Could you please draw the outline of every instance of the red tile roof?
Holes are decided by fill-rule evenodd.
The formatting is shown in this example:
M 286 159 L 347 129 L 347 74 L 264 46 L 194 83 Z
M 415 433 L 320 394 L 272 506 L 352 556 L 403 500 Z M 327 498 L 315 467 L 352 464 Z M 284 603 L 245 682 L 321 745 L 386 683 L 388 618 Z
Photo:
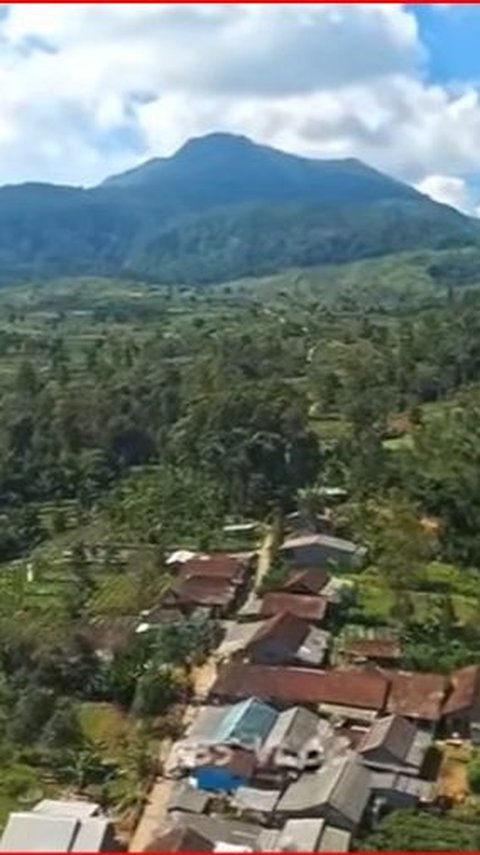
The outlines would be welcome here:
M 391 680 L 391 687 L 387 704 L 387 711 L 409 718 L 415 718 L 430 721 L 438 721 L 441 716 L 443 702 L 447 687 L 447 680 L 442 674 L 411 672 L 390 670 L 381 672 Z
M 384 707 L 389 683 L 387 678 L 379 671 L 340 670 L 324 671 L 290 667 L 262 666 L 231 663 L 220 671 L 211 692 L 213 696 L 235 699 L 253 697 L 282 704 L 314 704 L 327 703 L 362 708 L 380 710 Z
M 310 629 L 308 622 L 298 617 L 287 612 L 282 612 L 265 621 L 250 640 L 247 647 L 266 641 L 270 641 L 276 639 L 280 640 L 283 644 L 288 644 L 292 650 L 297 650 L 308 633 Z
M 247 567 L 246 563 L 238 558 L 226 553 L 216 553 L 208 555 L 202 556 L 197 556 L 184 562 L 179 572 L 179 578 L 186 580 L 192 578 L 210 578 L 223 579 L 235 584 L 241 583 L 245 577 L 247 571 Z
M 472 665 L 458 670 L 452 673 L 451 678 L 451 690 L 449 695 L 443 708 L 443 714 L 447 715 L 467 709 L 480 702 L 480 666 Z
M 328 601 L 325 597 L 294 594 L 279 592 L 269 592 L 263 598 L 260 611 L 260 617 L 269 617 L 282 612 L 288 612 L 306 620 L 318 621 L 324 618 L 328 605 Z
M 177 600 L 179 604 L 193 604 L 207 606 L 225 606 L 230 604 L 233 600 L 235 596 L 235 589 L 227 580 L 220 578 L 212 578 L 194 577 L 184 580 L 178 580 L 173 589 Z

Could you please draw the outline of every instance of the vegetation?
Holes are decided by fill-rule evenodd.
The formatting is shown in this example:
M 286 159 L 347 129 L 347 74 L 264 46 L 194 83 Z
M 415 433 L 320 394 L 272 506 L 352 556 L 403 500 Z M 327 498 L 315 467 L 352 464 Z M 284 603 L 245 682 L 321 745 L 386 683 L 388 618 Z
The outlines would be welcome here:
M 379 851 L 383 852 L 394 851 L 477 851 L 480 844 L 480 828 L 478 824 L 457 820 L 447 816 L 417 812 L 410 810 L 398 810 L 383 819 L 375 831 L 364 838 L 358 848 L 362 851 Z

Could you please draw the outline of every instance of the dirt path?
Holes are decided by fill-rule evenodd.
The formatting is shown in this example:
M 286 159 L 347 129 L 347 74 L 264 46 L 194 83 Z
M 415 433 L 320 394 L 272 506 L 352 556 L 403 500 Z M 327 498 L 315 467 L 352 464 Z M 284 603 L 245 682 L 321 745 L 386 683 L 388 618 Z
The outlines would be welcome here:
M 156 780 L 149 794 L 147 803 L 131 840 L 129 848 L 131 852 L 142 852 L 162 827 L 168 824 L 167 806 L 177 781 L 160 775 Z M 216 677 L 216 666 L 212 656 L 204 664 L 193 669 L 192 677 L 195 700 L 200 701 L 205 700 Z M 162 741 L 159 759 L 163 768 L 167 769 L 173 746 L 172 740 L 166 739 Z M 191 704 L 186 707 L 182 716 L 182 722 L 186 728 L 193 720 L 198 712 L 196 704 Z
M 268 573 L 271 564 L 275 538 L 273 526 L 266 526 L 263 541 L 259 550 L 256 570 L 255 587 L 258 589 L 264 576 Z

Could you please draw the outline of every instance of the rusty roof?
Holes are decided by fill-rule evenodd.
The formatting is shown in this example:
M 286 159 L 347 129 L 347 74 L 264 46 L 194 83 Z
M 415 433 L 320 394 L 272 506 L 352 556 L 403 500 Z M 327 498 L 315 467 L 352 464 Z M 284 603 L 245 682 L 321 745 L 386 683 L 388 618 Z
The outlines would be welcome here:
M 192 578 L 214 578 L 227 580 L 233 584 L 237 584 L 244 580 L 247 568 L 246 562 L 232 555 L 225 553 L 215 553 L 206 555 L 198 555 L 184 562 L 179 572 L 179 578 L 186 580 Z
M 378 671 L 371 672 L 356 670 L 339 670 L 323 671 L 305 668 L 253 665 L 237 663 L 231 663 L 220 670 L 211 692 L 212 696 L 234 699 L 253 697 L 282 704 L 313 704 L 328 703 L 381 711 L 384 707 L 389 683 L 388 678 Z
M 394 640 L 390 640 L 357 638 L 348 640 L 342 645 L 342 650 L 351 655 L 365 658 L 394 659 L 399 659 L 402 655 L 401 647 L 398 641 Z
M 308 620 L 323 620 L 328 606 L 328 602 L 327 598 L 320 596 L 303 595 L 280 592 L 269 592 L 263 598 L 260 610 L 260 616 L 265 617 L 270 617 L 279 613 L 288 612 L 300 618 Z
M 279 587 L 279 590 L 291 593 L 308 594 L 316 595 L 323 589 L 328 582 L 330 577 L 329 573 L 325 569 L 309 568 L 303 569 L 299 568 L 290 570 L 286 579 Z
M 191 577 L 193 578 L 181 579 L 174 585 L 173 590 L 179 603 L 184 604 L 194 604 L 208 606 L 214 606 L 218 605 L 223 606 L 229 605 L 233 600 L 235 596 L 235 589 L 228 580 L 217 578 Z
M 437 721 L 441 718 L 443 700 L 445 696 L 447 685 L 447 678 L 440 674 L 399 671 L 382 671 L 391 680 L 391 688 L 388 698 L 387 711 L 409 718 L 421 719 L 431 721 Z
M 280 612 L 264 622 L 261 625 L 247 644 L 247 648 L 259 643 L 276 639 L 280 640 L 284 644 L 288 644 L 292 651 L 296 651 L 309 632 L 310 626 L 308 622 L 288 612 Z
M 470 707 L 480 700 L 480 666 L 476 665 L 471 665 L 453 672 L 450 679 L 451 689 L 443 708 L 443 714 L 450 714 L 458 712 Z

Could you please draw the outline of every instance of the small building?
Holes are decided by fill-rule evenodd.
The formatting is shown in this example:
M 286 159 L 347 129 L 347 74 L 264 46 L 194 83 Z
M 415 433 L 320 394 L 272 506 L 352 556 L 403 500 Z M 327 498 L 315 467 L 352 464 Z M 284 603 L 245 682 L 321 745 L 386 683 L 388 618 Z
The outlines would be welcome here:
M 390 689 L 387 702 L 387 712 L 413 720 L 425 729 L 433 730 L 438 724 L 440 720 L 448 684 L 447 678 L 439 674 L 388 670 L 381 672 L 387 676 L 390 682 Z
M 201 757 L 202 763 L 209 757 L 211 748 L 231 747 L 257 751 L 260 749 L 279 715 L 275 709 L 251 696 L 243 701 L 224 707 L 207 707 L 203 708 L 188 730 L 183 741 L 178 744 L 177 753 L 179 764 L 185 768 L 195 768 Z
M 304 707 L 296 706 L 281 712 L 266 739 L 262 751 L 262 764 L 280 776 L 287 771 L 302 772 L 320 767 L 334 757 L 345 753 L 349 746 L 349 741 L 338 734 L 329 722 Z
M 115 836 L 114 827 L 110 820 L 103 816 L 98 805 L 89 802 L 76 800 L 60 801 L 44 799 L 31 811 L 20 811 L 11 813 L 7 822 L 0 845 L 1 852 L 116 852 L 123 851 Z
M 200 606 L 208 609 L 212 616 L 220 617 L 225 616 L 231 611 L 238 598 L 238 589 L 227 580 L 213 577 L 207 578 L 194 576 L 186 579 L 178 579 L 169 593 L 165 597 L 164 604 L 177 607 L 186 614 L 190 614 Z
M 280 796 L 280 791 L 277 789 L 270 789 L 248 786 L 241 786 L 236 791 L 230 802 L 231 807 L 237 812 L 241 814 L 244 819 L 262 824 L 267 824 L 273 819 L 276 806 Z
M 284 581 L 279 584 L 277 590 L 292 594 L 307 595 L 314 596 L 319 595 L 328 583 L 330 578 L 329 572 L 324 569 L 314 568 L 292 568 L 288 573 Z
M 183 580 L 187 580 L 195 578 L 208 579 L 222 579 L 233 586 L 243 585 L 246 580 L 248 572 L 248 562 L 226 553 L 214 553 L 206 555 L 201 554 L 191 558 L 183 563 L 179 572 L 179 578 Z
M 269 618 L 287 612 L 318 626 L 324 622 L 326 616 L 328 605 L 328 601 L 325 597 L 313 595 L 303 595 L 284 592 L 269 592 L 263 596 L 259 611 L 260 617 Z
M 413 808 L 419 805 L 427 806 L 433 802 L 435 797 L 435 786 L 432 782 L 408 775 L 392 772 L 383 772 L 373 771 L 371 775 L 371 792 L 374 799 L 374 810 L 378 811 L 386 807 L 390 809 L 404 809 Z
M 206 812 L 211 800 L 211 794 L 190 785 L 188 782 L 183 781 L 178 783 L 173 789 L 167 807 L 167 812 L 180 812 L 188 814 L 193 813 L 197 814 Z
M 329 634 L 312 626 L 306 621 L 288 612 L 282 612 L 263 622 L 247 644 L 244 652 L 250 662 L 258 664 L 290 664 L 321 665 L 325 658 L 329 643 Z
M 480 745 L 480 665 L 471 665 L 453 672 L 450 679 L 450 686 L 448 695 L 443 707 L 442 714 L 446 731 L 450 734 L 457 734 L 464 738 L 471 739 L 476 745 Z
M 358 545 L 346 540 L 325 534 L 293 534 L 284 541 L 279 550 L 280 556 L 291 565 L 298 568 L 307 567 L 318 567 L 322 568 L 335 567 L 339 569 L 351 570 L 361 566 L 366 556 L 366 550 Z
M 212 852 L 214 847 L 209 839 L 188 825 L 179 824 L 177 823 L 157 834 L 143 851 L 155 853 L 166 852 L 174 853 L 179 852 Z
M 278 803 L 277 811 L 280 816 L 289 817 L 321 817 L 331 824 L 350 833 L 354 832 L 360 824 L 370 797 L 370 773 L 356 759 L 353 754 L 340 758 L 336 758 L 316 772 L 303 774 L 299 779 L 288 786 Z
M 289 819 L 280 833 L 276 842 L 276 851 L 305 852 L 349 852 L 351 836 L 348 832 L 326 823 L 325 819 Z
M 188 818 L 188 828 L 198 834 L 204 839 L 208 841 L 212 851 L 229 852 L 240 851 L 248 852 L 268 851 L 267 847 L 259 845 L 261 840 L 271 840 L 272 836 L 268 829 L 264 829 L 259 825 L 238 820 L 228 817 L 200 815 L 193 815 Z M 186 820 L 179 817 L 177 821 L 182 825 L 187 825 Z M 168 848 L 161 851 L 170 851 Z
M 376 770 L 407 774 L 415 776 L 419 774 L 428 750 L 432 743 L 431 733 L 419 729 L 410 721 L 396 715 L 390 715 L 374 721 L 358 746 L 357 750 L 364 765 Z

